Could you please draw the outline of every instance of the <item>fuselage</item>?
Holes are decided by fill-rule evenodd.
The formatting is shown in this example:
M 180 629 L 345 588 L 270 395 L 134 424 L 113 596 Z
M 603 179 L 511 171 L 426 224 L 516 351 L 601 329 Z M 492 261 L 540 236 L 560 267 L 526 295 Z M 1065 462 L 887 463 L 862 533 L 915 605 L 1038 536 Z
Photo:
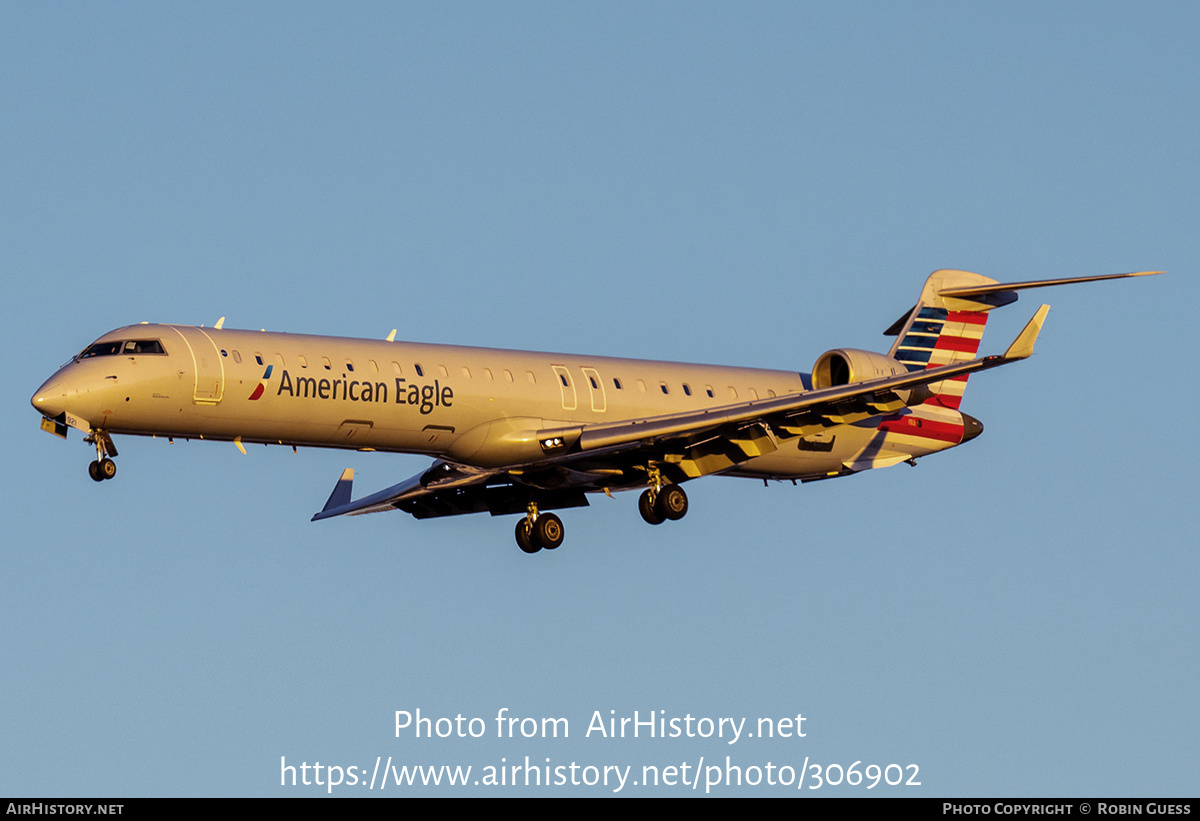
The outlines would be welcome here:
M 812 388 L 810 375 L 787 371 L 576 355 L 158 324 L 138 324 L 107 332 L 48 379 L 33 397 L 33 406 L 47 418 L 67 413 L 108 434 L 129 434 L 428 454 L 466 465 L 491 468 L 536 462 L 543 455 L 535 434 L 545 429 L 651 418 L 803 392 Z M 781 478 L 815 478 L 836 473 L 865 452 L 885 450 L 878 418 L 864 424 L 836 426 L 826 435 L 787 444 L 769 454 L 738 464 L 735 475 Z M 898 417 L 926 418 L 906 435 L 902 424 L 887 435 L 890 449 L 915 457 L 962 442 L 962 417 L 954 409 L 921 407 L 904 409 Z

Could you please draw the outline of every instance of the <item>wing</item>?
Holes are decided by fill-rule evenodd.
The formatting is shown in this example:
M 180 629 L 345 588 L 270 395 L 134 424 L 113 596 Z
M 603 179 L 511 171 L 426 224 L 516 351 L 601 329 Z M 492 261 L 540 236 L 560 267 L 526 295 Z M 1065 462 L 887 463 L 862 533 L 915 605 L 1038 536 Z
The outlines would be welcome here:
M 478 469 L 437 460 L 429 469 L 398 484 L 352 502 L 351 496 L 354 471 L 350 467 L 343 472 L 323 509 L 312 517 L 312 521 L 343 515 L 354 515 L 400 509 L 422 518 L 490 511 L 496 515 L 509 512 L 524 512 L 527 506 L 524 500 L 510 511 L 503 503 L 504 488 L 509 487 L 514 499 L 516 491 L 505 470 Z M 568 507 L 573 505 L 559 504 L 552 507 Z M 587 505 L 585 496 L 581 505 Z
M 588 505 L 586 493 L 646 485 L 646 464 L 660 461 L 673 482 L 718 472 L 776 449 L 775 441 L 809 435 L 830 427 L 896 411 L 922 400 L 921 387 L 1029 357 L 1050 306 L 1044 304 L 1003 354 L 824 389 L 740 403 L 712 409 L 610 423 L 583 425 L 537 432 L 545 457 L 534 463 L 487 469 L 437 461 L 425 472 L 356 501 L 351 501 L 352 469 L 344 471 L 323 509 L 311 520 L 399 509 L 421 518 L 487 511 L 494 515 L 525 512 L 531 497 L 545 510 Z M 907 402 L 902 393 L 911 392 Z

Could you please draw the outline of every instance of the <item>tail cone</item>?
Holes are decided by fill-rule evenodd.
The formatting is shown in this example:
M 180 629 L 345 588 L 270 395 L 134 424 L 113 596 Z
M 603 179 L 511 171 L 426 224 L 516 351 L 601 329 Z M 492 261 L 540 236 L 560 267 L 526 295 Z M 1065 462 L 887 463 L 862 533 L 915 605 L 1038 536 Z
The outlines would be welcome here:
M 977 419 L 963 412 L 962 416 L 964 425 L 964 434 L 962 440 L 962 444 L 979 436 L 983 431 L 983 424 Z

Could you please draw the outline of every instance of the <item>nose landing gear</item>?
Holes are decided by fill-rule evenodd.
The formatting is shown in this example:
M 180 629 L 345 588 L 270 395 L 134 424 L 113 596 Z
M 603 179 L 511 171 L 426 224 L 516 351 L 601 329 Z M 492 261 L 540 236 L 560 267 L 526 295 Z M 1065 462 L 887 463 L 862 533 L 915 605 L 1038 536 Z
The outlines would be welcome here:
M 98 482 L 115 477 L 117 469 L 112 457 L 118 456 L 117 450 L 110 437 L 106 432 L 93 429 L 89 436 L 85 437 L 84 441 L 95 445 L 98 458 L 90 463 L 88 469 L 89 475 L 94 481 Z
M 106 457 L 102 459 L 93 461 L 89 464 L 88 471 L 91 478 L 97 482 L 113 478 L 116 473 L 116 466 L 114 461 Z

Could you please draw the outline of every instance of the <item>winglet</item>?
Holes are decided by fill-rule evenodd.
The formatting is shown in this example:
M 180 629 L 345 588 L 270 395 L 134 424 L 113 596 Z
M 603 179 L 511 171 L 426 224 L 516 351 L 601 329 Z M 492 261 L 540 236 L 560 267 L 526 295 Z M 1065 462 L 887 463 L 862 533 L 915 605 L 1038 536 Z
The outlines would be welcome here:
M 1035 343 L 1043 325 L 1050 306 L 1044 303 L 1001 357 L 1006 360 L 1026 359 L 1032 354 Z
M 312 517 L 311 522 L 322 518 L 326 518 L 330 511 L 343 507 L 349 504 L 351 500 L 354 469 L 349 467 L 343 471 L 323 509 Z

